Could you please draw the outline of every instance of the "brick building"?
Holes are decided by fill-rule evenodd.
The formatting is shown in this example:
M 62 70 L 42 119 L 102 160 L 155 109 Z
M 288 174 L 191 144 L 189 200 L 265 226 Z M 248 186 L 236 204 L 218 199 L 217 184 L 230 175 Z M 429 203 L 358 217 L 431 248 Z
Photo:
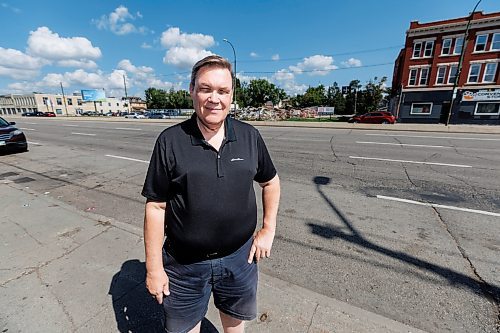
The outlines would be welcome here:
M 405 47 L 400 52 L 396 60 L 393 77 L 393 87 L 394 97 L 391 104 L 391 110 L 401 122 L 416 122 L 432 123 L 445 122 L 451 109 L 450 123 L 500 124 L 500 12 L 485 14 L 476 11 L 472 17 L 466 42 L 464 38 L 467 24 L 471 16 L 466 17 L 427 23 L 411 22 L 406 37 Z M 465 52 L 456 92 L 456 98 L 451 108 L 450 104 L 452 98 L 454 81 L 457 76 L 461 51 Z

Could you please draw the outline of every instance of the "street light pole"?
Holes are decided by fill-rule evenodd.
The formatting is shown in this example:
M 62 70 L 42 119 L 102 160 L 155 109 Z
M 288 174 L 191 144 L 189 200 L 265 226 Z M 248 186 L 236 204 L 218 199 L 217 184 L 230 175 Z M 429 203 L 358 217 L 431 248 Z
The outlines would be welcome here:
M 236 117 L 236 98 L 235 100 L 236 92 L 236 72 L 237 74 L 236 67 L 236 54 L 235 49 L 232 43 L 227 39 L 223 39 L 224 42 L 228 43 L 231 47 L 233 51 L 234 60 L 233 79 L 233 96 L 234 114 L 235 119 Z
M 464 57 L 467 45 L 468 34 L 472 19 L 475 12 L 478 6 L 482 0 L 479 0 L 476 4 L 472 12 L 471 13 L 467 23 L 464 35 L 464 39 L 462 49 L 460 55 L 459 62 L 457 66 L 457 71 L 452 91 L 452 95 L 450 103 L 450 108 L 445 125 L 448 126 L 450 121 L 451 115 L 453 110 L 453 106 L 457 95 L 457 88 L 460 78 L 460 74 L 461 74 Z

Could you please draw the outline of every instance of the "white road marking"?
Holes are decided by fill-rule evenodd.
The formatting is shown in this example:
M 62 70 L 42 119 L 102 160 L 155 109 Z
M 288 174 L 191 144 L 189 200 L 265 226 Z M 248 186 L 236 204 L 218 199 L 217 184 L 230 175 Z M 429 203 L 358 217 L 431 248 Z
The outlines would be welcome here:
M 96 134 L 88 133 L 83 133 L 73 132 L 70 134 L 75 135 L 91 136 L 96 136 Z
M 364 135 L 371 136 L 375 136 L 394 137 L 398 137 L 419 138 L 423 138 L 444 139 L 465 140 L 489 141 L 500 141 L 500 139 L 492 138 L 486 138 L 466 137 L 454 137 L 434 136 L 428 136 L 408 135 L 387 134 L 366 134 Z
M 25 122 L 25 124 L 37 125 L 39 123 Z
M 149 164 L 149 161 L 141 160 L 127 157 L 112 155 L 105 155 L 106 157 L 110 157 L 114 158 L 127 160 L 134 161 L 138 162 L 145 163 Z
M 29 144 L 36 145 L 42 145 L 42 144 L 35 142 L 28 141 Z
M 78 125 L 66 124 L 62 126 L 69 127 L 81 127 Z
M 117 130 L 129 130 L 140 131 L 143 129 L 137 128 L 114 128 Z
M 431 203 L 428 203 L 399 198 L 377 195 L 376 197 L 380 199 L 388 200 L 406 203 L 412 204 L 432 207 L 439 208 L 443 208 L 447 209 L 460 211 L 480 214 L 485 215 L 500 217 L 500 213 L 497 213 L 479 210 L 464 208 L 452 206 L 443 205 Z
M 391 143 L 374 142 L 370 142 L 356 141 L 356 143 L 361 144 L 368 144 L 387 145 L 402 146 L 417 147 L 436 148 L 455 148 L 451 146 L 444 146 L 426 145 L 419 145 L 409 144 Z
M 374 160 L 379 161 L 398 162 L 402 163 L 421 164 L 429 165 L 446 166 L 456 167 L 467 168 L 471 168 L 473 167 L 468 165 L 450 164 L 443 163 L 427 162 L 416 161 L 400 160 L 388 159 L 376 158 L 366 157 L 354 156 L 350 156 L 348 157 L 353 159 Z
M 24 128 L 20 127 L 21 130 L 33 131 L 37 131 L 34 129 L 28 128 Z

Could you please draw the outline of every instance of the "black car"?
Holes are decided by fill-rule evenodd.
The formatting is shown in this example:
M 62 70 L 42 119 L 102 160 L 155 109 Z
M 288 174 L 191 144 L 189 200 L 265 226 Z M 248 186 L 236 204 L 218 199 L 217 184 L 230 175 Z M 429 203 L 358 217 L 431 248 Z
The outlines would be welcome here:
M 28 145 L 27 140 L 23 132 L 14 126 L 16 122 L 9 122 L 4 119 L 0 116 L 0 150 L 8 150 L 10 149 L 18 151 L 28 151 Z

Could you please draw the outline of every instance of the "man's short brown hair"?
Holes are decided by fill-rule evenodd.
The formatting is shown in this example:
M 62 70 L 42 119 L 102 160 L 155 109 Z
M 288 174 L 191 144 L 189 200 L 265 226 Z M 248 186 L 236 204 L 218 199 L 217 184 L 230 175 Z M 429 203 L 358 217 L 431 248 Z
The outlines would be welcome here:
M 226 59 L 220 56 L 216 55 L 210 55 L 200 60 L 193 66 L 191 76 L 190 88 L 194 88 L 195 83 L 198 73 L 201 68 L 208 67 L 216 67 L 226 69 L 228 69 L 231 74 L 233 84 L 234 86 L 234 77 L 231 63 Z

